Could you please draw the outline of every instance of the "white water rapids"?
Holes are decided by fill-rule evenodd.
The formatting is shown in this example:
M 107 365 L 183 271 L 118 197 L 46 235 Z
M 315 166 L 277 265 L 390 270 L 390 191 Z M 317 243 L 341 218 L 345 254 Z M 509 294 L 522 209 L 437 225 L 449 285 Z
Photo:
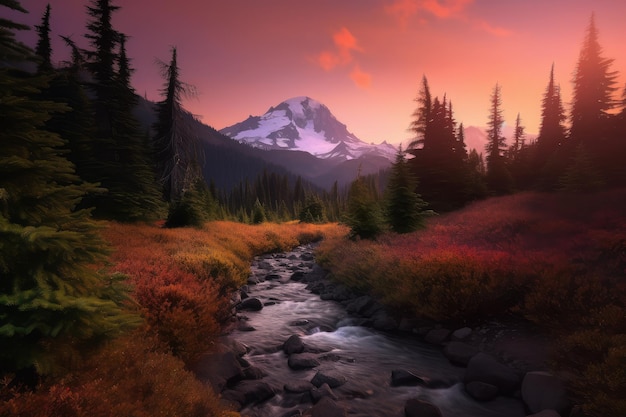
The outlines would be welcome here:
M 305 289 L 306 284 L 289 280 L 294 271 L 310 272 L 313 266 L 311 245 L 304 245 L 290 252 L 259 257 L 252 263 L 252 275 L 262 278 L 272 273 L 281 277 L 248 286 L 248 296 L 260 299 L 265 305 L 262 310 L 241 312 L 239 316 L 245 316 L 245 324 L 256 329 L 252 331 L 234 330 L 230 336 L 248 347 L 250 351 L 244 357 L 251 365 L 261 368 L 267 375 L 262 379 L 275 389 L 277 395 L 262 403 L 244 408 L 241 412 L 244 416 L 273 416 L 296 415 L 311 407 L 312 403 L 299 403 L 302 395 L 285 392 L 283 384 L 302 380 L 309 382 L 318 371 L 330 371 L 344 376 L 348 382 L 332 391 L 338 398 L 336 402 L 347 410 L 349 416 L 404 416 L 404 405 L 409 398 L 419 398 L 438 406 L 444 417 L 522 417 L 526 415 L 520 401 L 512 398 L 499 397 L 489 402 L 477 402 L 465 394 L 462 381 L 464 369 L 453 365 L 442 355 L 441 348 L 427 344 L 412 334 L 386 333 L 354 325 L 356 319 L 349 317 L 342 305 L 333 301 L 325 301 Z M 321 366 L 305 370 L 291 370 L 287 363 L 288 357 L 280 347 L 293 334 L 300 335 L 307 349 L 314 352 Z M 440 382 L 448 388 L 429 388 L 425 386 L 391 386 L 391 371 L 401 369 Z

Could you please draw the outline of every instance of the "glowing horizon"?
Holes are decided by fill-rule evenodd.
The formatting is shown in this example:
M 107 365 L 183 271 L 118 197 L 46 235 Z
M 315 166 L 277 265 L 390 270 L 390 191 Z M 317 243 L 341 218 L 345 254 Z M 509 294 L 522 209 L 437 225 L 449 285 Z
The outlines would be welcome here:
M 590 16 L 594 12 L 604 57 L 614 60 L 611 70 L 621 72 L 617 85 L 620 95 L 626 71 L 626 52 L 620 43 L 626 36 L 626 28 L 620 20 L 626 12 L 626 2 L 597 3 L 592 0 L 570 0 L 511 2 L 488 0 L 363 0 L 356 8 L 353 3 L 325 0 L 309 4 L 280 0 L 261 2 L 235 0 L 227 2 L 187 1 L 184 7 L 165 0 L 152 0 L 149 7 L 133 2 L 126 4 L 118 0 L 113 2 L 122 8 L 113 15 L 113 27 L 130 36 L 126 47 L 134 69 L 133 82 L 137 93 L 158 101 L 163 83 L 154 59 L 169 60 L 171 46 L 177 47 L 182 80 L 197 87 L 199 98 L 186 100 L 185 107 L 217 130 L 239 122 L 251 115 L 262 115 L 269 107 L 295 96 L 309 96 L 325 104 L 353 133 L 366 142 L 405 143 L 412 135 L 407 131 L 423 75 L 427 76 L 433 96 L 446 96 L 452 101 L 455 119 L 466 126 L 484 126 L 488 118 L 490 94 L 497 82 L 502 88 L 503 111 L 506 124 L 513 125 L 519 112 L 527 133 L 538 133 L 542 99 L 547 85 L 551 66 L 555 65 L 555 80 L 561 87 L 563 101 L 568 112 L 571 98 L 571 82 Z M 87 19 L 84 0 L 48 0 L 52 7 L 51 24 L 55 63 L 64 60 L 69 54 L 57 35 L 69 35 L 83 47 L 87 46 L 84 36 Z M 39 25 L 47 0 L 20 0 L 28 15 L 15 15 L 15 20 L 31 25 Z M 34 47 L 37 35 L 32 31 L 19 35 L 27 45 Z

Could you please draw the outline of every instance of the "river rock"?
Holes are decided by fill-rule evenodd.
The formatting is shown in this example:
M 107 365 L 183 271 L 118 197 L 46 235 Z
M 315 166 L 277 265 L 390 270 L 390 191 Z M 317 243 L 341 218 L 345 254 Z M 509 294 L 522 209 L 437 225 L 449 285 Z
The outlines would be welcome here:
M 263 303 L 257 298 L 249 298 L 242 300 L 242 301 L 237 307 L 238 310 L 251 311 L 259 311 L 264 308 L 263 307 Z
M 310 392 L 311 399 L 314 404 L 319 402 L 322 398 L 327 397 L 337 401 L 338 397 L 334 393 L 328 384 L 324 383 L 318 388 L 313 388 Z
M 514 370 L 498 362 L 493 356 L 480 352 L 473 357 L 469 362 L 465 374 L 464 381 L 466 384 L 476 380 L 496 386 L 500 394 L 511 395 L 517 389 L 520 383 L 520 377 Z
M 561 380 L 552 374 L 545 372 L 528 372 L 524 377 L 521 390 L 522 398 L 528 409 L 532 413 L 537 413 L 542 410 L 549 409 L 554 410 L 563 415 L 569 407 L 569 403 L 566 392 Z
M 456 341 L 449 342 L 444 348 L 443 351 L 444 356 L 452 363 L 456 365 L 464 366 L 466 367 L 473 356 L 480 352 L 476 347 L 462 342 Z
M 236 385 L 232 391 L 235 391 L 243 396 L 243 402 L 239 402 L 243 406 L 251 404 L 256 404 L 267 400 L 273 397 L 276 394 L 269 384 L 261 381 L 253 381 L 245 380 Z
M 561 416 L 557 411 L 549 409 L 545 409 L 537 413 L 526 416 L 529 417 L 561 417 Z
M 199 361 L 194 370 L 197 377 L 201 380 L 208 381 L 216 392 L 220 392 L 230 383 L 238 380 L 244 377 L 244 373 L 242 368 L 235 353 L 231 351 L 221 352 L 204 355 Z
M 479 401 L 488 401 L 494 399 L 498 394 L 498 387 L 484 382 L 478 381 L 473 381 L 465 385 L 465 391 L 473 398 Z
M 437 345 L 441 345 L 450 338 L 451 331 L 444 328 L 435 329 L 431 330 L 426 334 L 425 338 L 425 342 Z
M 311 381 L 313 385 L 319 388 L 324 384 L 328 384 L 332 388 L 336 388 L 342 385 L 347 381 L 345 377 L 341 375 L 335 373 L 317 372 Z
M 463 327 L 465 328 L 458 329 L 452 333 L 451 338 L 452 341 L 460 341 L 465 339 L 469 337 L 472 333 L 472 329 L 468 327 Z
M 243 369 L 244 378 L 248 380 L 259 380 L 267 376 L 266 372 L 262 369 L 258 367 L 254 366 L 249 366 Z
M 303 353 L 299 354 L 290 354 L 288 361 L 288 365 L 291 369 L 298 370 L 307 369 L 316 367 L 320 365 L 320 363 L 313 354 L 307 353 Z
M 290 277 L 291 280 L 296 281 L 301 281 L 306 275 L 307 274 L 303 271 L 295 271 Z
M 360 296 L 352 301 L 346 305 L 346 311 L 349 313 L 364 316 L 366 311 L 376 303 L 371 297 L 367 296 Z
M 302 380 L 294 381 L 284 384 L 284 390 L 288 392 L 295 393 L 301 393 L 308 392 L 316 387 L 311 382 Z
M 383 310 L 381 310 L 375 314 L 372 318 L 372 327 L 377 330 L 386 331 L 392 331 L 398 329 L 398 324 L 396 320 Z
M 273 274 L 268 274 L 265 276 L 265 280 L 269 281 L 274 280 L 279 280 L 281 277 L 281 275 L 271 273 Z
M 301 353 L 305 350 L 304 344 L 299 335 L 292 335 L 284 342 L 283 347 L 283 351 L 288 355 L 295 353 Z
M 443 417 L 439 408 L 432 404 L 418 399 L 416 398 L 407 400 L 405 407 L 405 417 Z
M 406 370 L 393 370 L 391 376 L 391 386 L 407 386 L 422 385 L 426 385 L 426 381 L 422 378 Z
M 319 417 L 346 417 L 347 415 L 346 410 L 338 405 L 334 400 L 328 397 L 324 397 L 310 409 L 305 412 L 302 416 Z

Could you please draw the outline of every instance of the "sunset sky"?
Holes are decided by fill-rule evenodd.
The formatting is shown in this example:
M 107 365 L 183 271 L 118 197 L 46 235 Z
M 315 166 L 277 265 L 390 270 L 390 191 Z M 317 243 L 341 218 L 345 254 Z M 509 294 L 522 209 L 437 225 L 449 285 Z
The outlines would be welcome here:
M 466 126 L 484 126 L 488 118 L 490 96 L 496 83 L 501 85 L 504 118 L 508 124 L 513 124 L 519 112 L 528 133 L 537 133 L 539 125 L 540 106 L 552 63 L 568 111 L 571 98 L 571 83 L 581 45 L 593 11 L 605 57 L 615 59 L 612 69 L 620 72 L 619 89 L 624 85 L 626 70 L 626 1 L 617 0 L 287 0 L 118 0 L 113 3 L 122 8 L 114 14 L 114 27 L 130 36 L 127 47 L 134 69 L 133 84 L 139 94 L 158 101 L 163 83 L 154 59 L 169 60 L 171 46 L 177 46 L 182 80 L 197 87 L 198 98 L 185 100 L 185 107 L 217 130 L 263 112 L 290 97 L 306 95 L 322 102 L 356 135 L 367 142 L 406 142 L 411 136 L 408 130 L 422 76 L 427 76 L 433 96 L 446 96 L 452 100 L 456 120 Z M 63 61 L 69 54 L 57 35 L 68 35 L 85 47 L 86 0 L 50 0 L 54 61 Z M 40 23 L 47 0 L 20 0 L 30 15 L 11 15 L 15 20 L 31 25 Z M 20 35 L 26 44 L 34 46 L 37 38 L 33 33 Z

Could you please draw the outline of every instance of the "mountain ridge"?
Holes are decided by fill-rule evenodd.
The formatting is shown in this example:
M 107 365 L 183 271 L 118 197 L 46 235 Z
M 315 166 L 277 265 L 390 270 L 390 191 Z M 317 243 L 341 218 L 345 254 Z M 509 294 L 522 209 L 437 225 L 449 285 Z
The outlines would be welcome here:
M 368 144 L 349 131 L 346 125 L 340 122 L 324 104 L 307 96 L 296 96 L 270 107 L 262 116 L 250 116 L 243 121 L 221 129 L 220 132 L 242 143 L 266 150 L 284 150 L 308 152 L 318 158 L 344 161 L 359 158 L 364 155 L 378 155 L 386 158 L 391 162 L 395 157 L 397 150 L 394 146 L 384 142 L 380 144 Z

